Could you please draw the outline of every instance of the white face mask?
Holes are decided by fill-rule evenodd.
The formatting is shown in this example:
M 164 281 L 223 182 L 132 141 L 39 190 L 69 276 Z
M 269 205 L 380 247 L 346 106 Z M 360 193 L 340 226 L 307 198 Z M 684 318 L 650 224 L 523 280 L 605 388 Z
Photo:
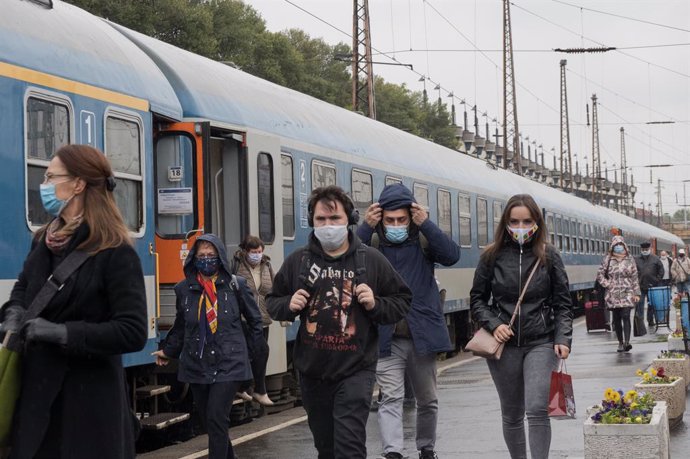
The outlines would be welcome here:
M 256 265 L 261 262 L 263 255 L 262 253 L 249 253 L 248 252 L 247 257 L 248 260 L 251 265 Z
M 639 253 L 641 253 L 641 255 L 645 256 L 649 256 L 651 254 L 651 250 L 643 250 Z
M 338 249 L 342 246 L 348 236 L 347 225 L 327 225 L 314 228 L 314 234 L 324 250 L 331 251 Z

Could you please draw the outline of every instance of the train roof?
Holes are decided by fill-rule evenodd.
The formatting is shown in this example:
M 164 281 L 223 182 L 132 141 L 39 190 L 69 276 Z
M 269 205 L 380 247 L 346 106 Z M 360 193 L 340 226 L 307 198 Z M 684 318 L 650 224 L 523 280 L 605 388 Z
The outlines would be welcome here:
M 393 157 L 395 165 L 455 184 L 462 184 L 463 188 L 490 196 L 503 197 L 518 193 L 531 193 L 541 206 L 551 211 L 587 219 L 603 225 L 614 225 L 644 237 L 654 237 L 681 244 L 681 239 L 656 227 L 605 208 L 596 206 L 582 199 L 501 169 L 492 170 L 481 160 L 465 155 L 342 108 L 253 76 L 234 68 L 175 47 L 124 27 L 116 25 L 118 29 L 142 47 L 153 60 L 159 64 L 177 92 L 185 117 L 207 119 L 230 124 L 249 127 L 373 160 L 389 165 Z
M 174 90 L 158 67 L 134 44 L 101 19 L 83 10 L 63 2 L 54 2 L 52 9 L 29 1 L 6 0 L 2 2 L 2 13 L 0 17 L 0 62 L 23 69 L 28 69 L 46 74 L 47 78 L 58 77 L 148 101 L 150 110 L 174 119 L 181 119 L 182 110 Z

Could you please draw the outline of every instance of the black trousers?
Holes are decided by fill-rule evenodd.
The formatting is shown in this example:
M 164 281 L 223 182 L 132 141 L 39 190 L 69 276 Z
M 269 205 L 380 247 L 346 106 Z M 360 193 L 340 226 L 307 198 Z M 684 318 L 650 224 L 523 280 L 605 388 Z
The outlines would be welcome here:
M 375 378 L 375 365 L 357 372 L 339 381 L 333 382 L 310 378 L 300 373 L 300 382 L 303 404 L 308 416 L 308 423 L 313 436 L 319 459 L 366 459 L 366 427 Z
M 631 330 L 630 313 L 632 308 L 613 308 L 611 310 L 613 318 L 613 326 L 619 343 L 629 343 L 630 340 Z
M 269 327 L 263 327 L 263 333 L 266 344 L 263 352 L 257 353 L 251 361 L 251 365 L 254 381 L 254 392 L 260 394 L 266 394 L 267 392 L 265 379 L 267 368 L 267 364 L 269 353 L 268 341 L 269 331 Z
M 234 454 L 228 432 L 230 423 L 229 415 L 234 397 L 240 385 L 236 380 L 227 382 L 218 382 L 210 384 L 190 384 L 195 404 L 200 414 L 202 423 L 208 434 L 209 440 L 209 459 L 234 459 Z

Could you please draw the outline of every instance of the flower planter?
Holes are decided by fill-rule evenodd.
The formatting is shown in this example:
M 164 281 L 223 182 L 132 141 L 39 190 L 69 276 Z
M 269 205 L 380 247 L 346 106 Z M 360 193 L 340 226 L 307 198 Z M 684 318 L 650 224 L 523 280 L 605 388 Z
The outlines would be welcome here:
M 665 402 L 659 400 L 653 410 L 650 424 L 596 424 L 590 417 L 596 412 L 596 408 L 592 407 L 588 409 L 587 416 L 583 427 L 584 435 L 584 458 L 598 459 L 602 458 L 611 459 L 668 459 L 670 442 L 669 429 L 667 414 L 667 406 Z
M 668 350 L 670 351 L 674 351 L 685 352 L 685 347 L 684 342 L 682 337 L 673 337 L 670 333 L 668 336 Z
M 678 379 L 670 384 L 650 384 L 638 383 L 634 386 L 637 391 L 650 394 L 655 401 L 665 401 L 667 405 L 667 414 L 670 426 L 674 426 L 681 421 L 685 410 L 686 401 L 685 398 L 685 384 L 682 379 Z
M 652 361 L 652 367 L 656 369 L 663 367 L 667 375 L 680 377 L 684 378 L 684 381 L 686 389 L 690 383 L 690 356 L 686 356 L 683 358 L 657 358 Z

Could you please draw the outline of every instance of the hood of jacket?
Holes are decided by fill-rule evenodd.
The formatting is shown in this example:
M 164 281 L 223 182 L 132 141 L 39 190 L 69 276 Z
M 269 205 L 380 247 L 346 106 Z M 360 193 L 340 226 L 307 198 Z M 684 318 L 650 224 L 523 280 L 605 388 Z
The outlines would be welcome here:
M 613 253 L 613 247 L 618 244 L 622 244 L 625 248 L 627 256 L 628 255 L 630 255 L 630 251 L 623 237 L 624 236 L 617 235 L 612 238 L 609 248 L 609 253 Z
M 183 271 L 187 278 L 196 276 L 197 271 L 194 265 L 194 259 L 199 241 L 205 241 L 213 244 L 221 261 L 221 269 L 225 271 L 228 276 L 230 276 L 232 272 L 228 259 L 226 249 L 222 241 L 215 235 L 210 233 L 199 236 L 185 259 Z
M 395 210 L 403 208 L 409 208 L 411 204 L 417 202 L 411 190 L 402 184 L 398 183 L 394 184 L 388 185 L 381 192 L 378 202 L 383 210 Z

